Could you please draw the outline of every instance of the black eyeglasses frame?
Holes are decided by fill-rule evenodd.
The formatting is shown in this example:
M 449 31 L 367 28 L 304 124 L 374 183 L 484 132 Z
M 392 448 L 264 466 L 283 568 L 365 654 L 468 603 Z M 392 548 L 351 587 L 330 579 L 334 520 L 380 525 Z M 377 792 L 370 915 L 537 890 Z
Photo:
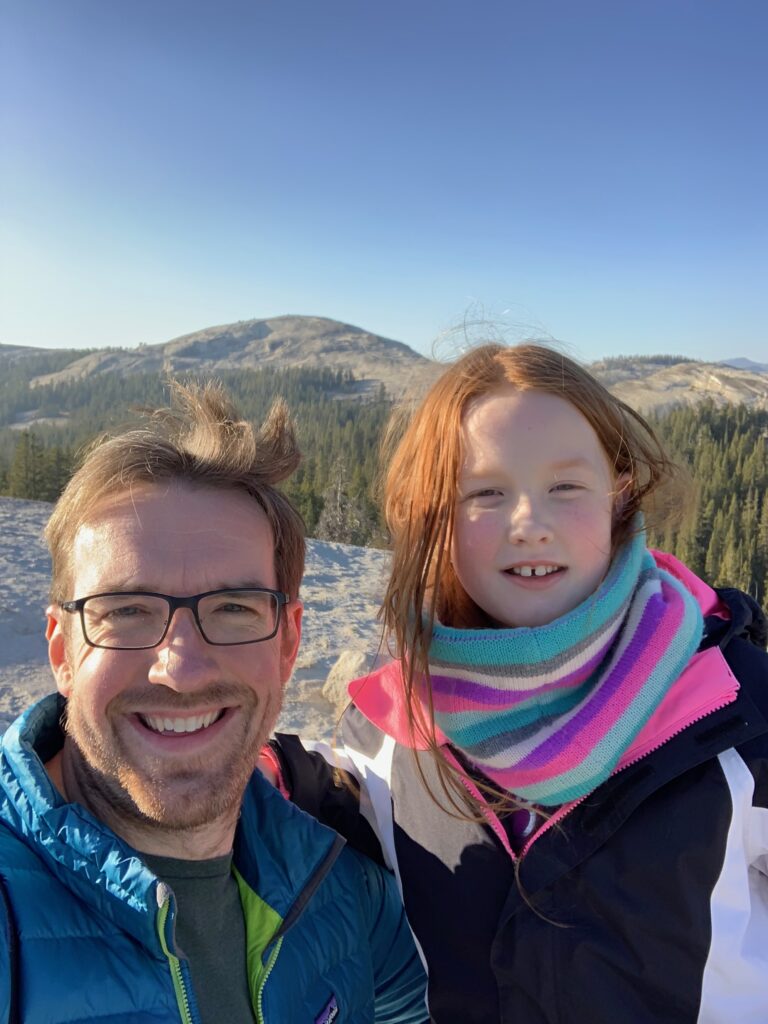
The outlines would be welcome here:
M 291 598 L 283 592 L 263 587 L 234 587 L 221 588 L 186 597 L 177 597 L 157 592 L 145 591 L 121 591 L 101 592 L 70 601 L 61 602 L 59 606 L 66 612 L 73 614 L 79 613 L 83 637 L 87 645 L 97 649 L 131 651 L 152 649 L 160 645 L 166 637 L 176 610 L 180 608 L 189 608 L 192 612 L 198 629 L 204 641 L 212 646 L 239 646 L 267 641 L 275 637 L 280 627 L 282 608 L 290 602 Z M 134 647 L 107 646 L 95 643 L 89 638 L 85 624 L 84 607 L 88 601 L 97 598 L 135 595 L 162 598 L 169 604 L 169 615 L 161 637 L 153 644 Z M 200 600 L 216 594 L 233 594 L 251 592 L 270 594 L 276 599 L 277 608 L 274 630 L 266 636 L 257 639 L 227 643 L 211 641 L 206 635 L 201 622 L 198 609 Z

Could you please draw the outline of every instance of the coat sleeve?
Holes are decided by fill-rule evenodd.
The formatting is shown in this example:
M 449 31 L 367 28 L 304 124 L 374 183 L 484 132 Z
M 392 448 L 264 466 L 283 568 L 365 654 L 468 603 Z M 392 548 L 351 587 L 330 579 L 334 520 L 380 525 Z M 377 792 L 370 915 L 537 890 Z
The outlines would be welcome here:
M 710 895 L 711 934 L 709 951 L 703 972 L 699 1020 L 720 1024 L 728 1024 L 732 1021 L 768 1021 L 768 808 L 768 740 L 762 735 L 758 740 L 721 753 L 718 758 L 731 803 L 731 818 L 725 840 L 721 868 Z
M 324 744 L 316 744 L 314 749 L 308 750 L 297 735 L 278 733 L 270 745 L 280 763 L 283 784 L 296 805 L 342 835 L 352 848 L 380 864 L 384 863 L 380 844 L 373 829 L 361 812 L 359 784 L 343 754 Z
M 426 974 L 407 920 L 399 892 L 393 876 L 364 857 L 359 857 L 369 903 L 369 930 L 374 977 L 375 1024 L 423 1024 L 429 1020 L 426 998 Z

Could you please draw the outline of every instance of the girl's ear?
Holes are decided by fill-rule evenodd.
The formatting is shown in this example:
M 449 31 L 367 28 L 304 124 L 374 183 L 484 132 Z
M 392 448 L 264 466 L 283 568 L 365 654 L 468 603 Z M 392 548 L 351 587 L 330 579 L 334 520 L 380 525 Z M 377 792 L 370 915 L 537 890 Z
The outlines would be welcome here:
M 614 484 L 613 497 L 613 519 L 614 523 L 619 521 L 631 492 L 632 475 L 628 471 L 617 476 Z

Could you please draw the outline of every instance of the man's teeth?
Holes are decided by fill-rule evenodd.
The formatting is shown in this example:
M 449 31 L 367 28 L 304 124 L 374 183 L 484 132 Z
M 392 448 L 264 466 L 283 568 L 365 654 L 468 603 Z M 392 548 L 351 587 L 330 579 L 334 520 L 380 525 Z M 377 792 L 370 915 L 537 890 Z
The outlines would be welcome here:
M 540 565 L 536 566 L 520 566 L 512 567 L 510 571 L 515 575 L 519 575 L 525 577 L 535 576 L 539 577 L 551 574 L 555 572 L 559 571 L 560 567 L 555 565 Z
M 206 728 L 215 722 L 223 712 L 215 711 L 202 716 L 182 718 L 163 718 L 146 714 L 140 716 L 144 724 L 153 731 L 161 732 L 190 733 Z

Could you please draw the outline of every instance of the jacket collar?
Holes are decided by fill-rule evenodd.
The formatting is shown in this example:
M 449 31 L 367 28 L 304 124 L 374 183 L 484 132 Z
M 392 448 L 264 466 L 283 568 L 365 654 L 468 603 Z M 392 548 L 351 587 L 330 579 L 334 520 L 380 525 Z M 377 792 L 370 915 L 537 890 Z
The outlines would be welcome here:
M 30 708 L 10 726 L 0 742 L 0 819 L 28 845 L 33 848 L 50 872 L 98 914 L 108 919 L 159 956 L 163 956 L 156 925 L 157 912 L 167 889 L 141 860 L 141 855 L 79 804 L 66 802 L 54 787 L 42 763 L 60 747 L 64 739 L 59 722 L 61 711 L 59 697 L 52 693 Z M 328 870 L 344 844 L 335 833 L 284 799 L 258 772 L 254 772 L 246 791 L 234 844 L 234 862 L 247 884 L 285 920 L 305 888 Z

